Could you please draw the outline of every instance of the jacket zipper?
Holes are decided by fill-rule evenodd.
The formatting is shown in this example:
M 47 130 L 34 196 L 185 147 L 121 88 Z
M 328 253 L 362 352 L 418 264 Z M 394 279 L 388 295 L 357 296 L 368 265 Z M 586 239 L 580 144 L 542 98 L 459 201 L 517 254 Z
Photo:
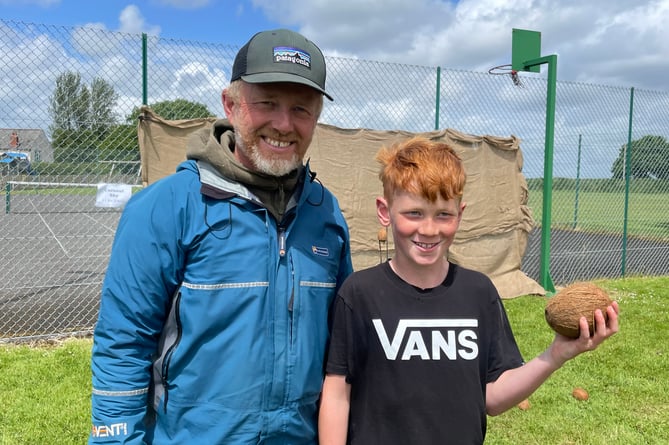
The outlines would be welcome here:
M 167 412 L 168 394 L 168 379 L 170 363 L 175 349 L 179 343 L 182 335 L 182 328 L 179 315 L 179 310 L 181 295 L 175 300 L 174 312 L 176 327 L 177 325 L 177 336 L 173 344 L 168 349 L 165 356 L 165 360 L 163 362 L 161 376 L 161 380 L 164 390 L 164 395 L 163 408 L 165 413 Z

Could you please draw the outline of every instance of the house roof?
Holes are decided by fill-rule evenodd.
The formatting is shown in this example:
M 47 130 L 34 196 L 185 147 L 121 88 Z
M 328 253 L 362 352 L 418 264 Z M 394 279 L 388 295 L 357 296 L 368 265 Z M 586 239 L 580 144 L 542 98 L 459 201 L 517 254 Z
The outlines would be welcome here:
M 50 146 L 50 142 L 47 138 L 44 130 L 40 129 L 12 128 L 0 128 L 0 151 L 10 151 L 15 149 L 30 150 L 39 147 Z M 12 132 L 17 132 L 19 139 L 19 147 L 11 147 L 10 143 Z

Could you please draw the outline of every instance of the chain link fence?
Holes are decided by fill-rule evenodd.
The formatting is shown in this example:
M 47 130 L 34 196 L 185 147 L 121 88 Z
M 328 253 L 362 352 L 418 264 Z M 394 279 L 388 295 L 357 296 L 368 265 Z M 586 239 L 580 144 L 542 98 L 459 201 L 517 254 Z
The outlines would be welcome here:
M 95 323 L 101 285 L 121 208 L 99 204 L 99 184 L 120 185 L 137 191 L 141 186 L 136 125 L 140 106 L 147 102 L 158 114 L 170 119 L 224 115 L 219 96 L 227 82 L 237 47 L 113 32 L 92 28 L 71 28 L 0 20 L 0 168 L 5 207 L 0 219 L 0 338 L 11 339 L 89 332 Z M 643 274 L 667 275 L 669 266 L 669 93 L 565 82 L 558 82 L 554 143 L 550 269 L 555 285 L 597 278 Z M 521 137 L 532 212 L 538 225 L 531 234 L 522 270 L 537 280 L 541 259 L 540 225 L 542 220 L 546 110 L 546 78 L 540 74 L 520 73 L 520 86 L 509 76 L 333 57 L 328 57 L 328 89 L 336 101 L 326 103 L 320 122 L 341 127 L 420 132 L 449 127 L 468 134 Z

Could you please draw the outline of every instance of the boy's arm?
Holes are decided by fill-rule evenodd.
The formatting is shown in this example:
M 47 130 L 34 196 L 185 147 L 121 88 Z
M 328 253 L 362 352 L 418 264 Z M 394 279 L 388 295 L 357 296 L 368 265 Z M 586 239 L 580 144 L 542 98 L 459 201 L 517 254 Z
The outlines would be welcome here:
M 607 308 L 608 323 L 600 310 L 595 311 L 595 332 L 593 336 L 589 335 L 588 321 L 583 316 L 580 321 L 580 337 L 572 339 L 556 334 L 554 341 L 542 354 L 518 368 L 505 371 L 496 381 L 488 383 L 486 387 L 486 412 L 492 416 L 499 415 L 528 397 L 555 371 L 561 367 L 565 362 L 584 352 L 594 350 L 605 340 L 618 331 L 618 306 L 616 302 Z
M 324 381 L 321 400 L 318 425 L 320 445 L 345 445 L 347 437 L 350 402 L 350 384 L 346 382 L 345 376 L 332 374 L 327 374 Z

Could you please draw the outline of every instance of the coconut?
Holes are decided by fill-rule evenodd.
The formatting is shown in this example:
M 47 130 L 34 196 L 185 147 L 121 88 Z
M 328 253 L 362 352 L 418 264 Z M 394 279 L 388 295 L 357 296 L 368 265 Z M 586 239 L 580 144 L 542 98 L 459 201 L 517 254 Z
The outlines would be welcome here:
M 590 335 L 594 335 L 594 314 L 596 309 L 600 309 L 607 320 L 606 309 L 612 302 L 607 293 L 595 284 L 588 282 L 576 282 L 564 288 L 548 300 L 545 309 L 545 317 L 548 324 L 555 332 L 571 338 L 577 338 L 579 334 L 579 321 L 581 317 L 587 317 Z

